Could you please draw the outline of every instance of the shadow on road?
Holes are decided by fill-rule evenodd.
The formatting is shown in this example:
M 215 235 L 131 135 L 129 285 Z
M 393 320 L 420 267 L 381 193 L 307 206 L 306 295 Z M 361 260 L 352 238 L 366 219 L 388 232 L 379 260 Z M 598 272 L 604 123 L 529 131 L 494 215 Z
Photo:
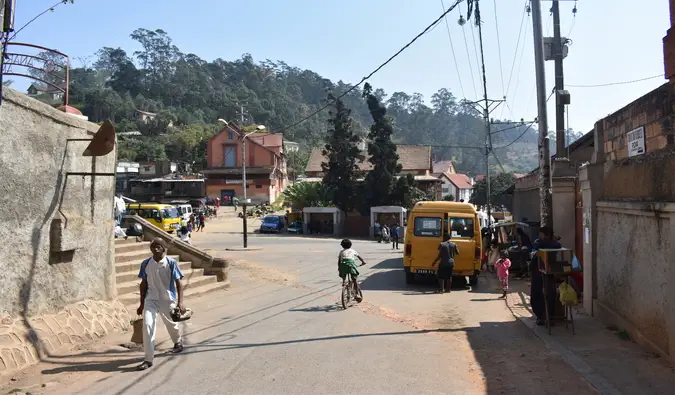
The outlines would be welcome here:
M 384 260 L 373 266 L 371 267 L 374 269 L 402 269 L 403 267 L 403 258 L 390 258 Z
M 387 259 L 376 265 L 372 268 L 388 268 L 391 270 L 381 270 L 373 272 L 366 277 L 361 284 L 362 290 L 381 291 L 400 291 L 407 295 L 422 295 L 434 293 L 438 287 L 438 283 L 436 277 L 431 275 L 420 276 L 416 276 L 414 284 L 406 284 L 404 271 L 401 264 L 400 266 L 396 263 L 402 261 L 399 259 Z M 454 277 L 452 283 L 452 290 L 462 291 L 470 289 L 465 277 Z

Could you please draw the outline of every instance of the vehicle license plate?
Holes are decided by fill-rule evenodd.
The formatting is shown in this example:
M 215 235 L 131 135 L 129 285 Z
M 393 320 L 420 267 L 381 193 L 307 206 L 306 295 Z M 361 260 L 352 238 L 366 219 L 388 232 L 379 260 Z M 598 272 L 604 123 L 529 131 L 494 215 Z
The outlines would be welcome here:
M 422 274 L 434 274 L 435 272 L 434 270 L 424 269 L 419 269 L 415 271 L 415 273 Z

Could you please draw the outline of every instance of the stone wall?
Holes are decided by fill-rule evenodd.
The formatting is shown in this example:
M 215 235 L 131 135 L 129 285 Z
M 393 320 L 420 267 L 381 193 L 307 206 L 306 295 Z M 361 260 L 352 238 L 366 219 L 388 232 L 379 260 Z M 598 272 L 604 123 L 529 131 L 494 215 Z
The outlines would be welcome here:
M 112 206 L 115 183 L 115 151 L 103 157 L 82 157 L 83 153 L 99 126 L 76 118 L 5 87 L 0 108 L 0 129 L 3 134 L 3 142 L 0 146 L 0 217 L 3 221 L 0 231 L 0 240 L 6 242 L 0 253 L 3 268 L 0 272 L 0 288 L 4 292 L 0 302 L 0 352 L 3 369 L 22 367 L 20 362 L 35 362 L 30 357 L 43 348 L 47 350 L 59 348 L 68 336 L 72 342 L 83 337 L 73 327 L 67 328 L 69 319 L 61 326 L 42 328 L 37 325 L 36 316 L 69 316 L 68 307 L 87 300 L 99 307 L 89 315 L 78 318 L 81 326 L 90 327 L 98 317 L 113 313 L 116 294 L 114 263 Z M 10 341 L 21 341 L 21 347 L 34 347 L 10 363 L 15 348 Z M 52 348 L 43 346 L 49 340 L 42 336 L 62 338 Z M 115 322 L 113 329 L 123 324 L 118 317 L 109 318 L 108 322 Z M 59 331 L 66 331 L 67 335 L 58 335 Z M 98 328 L 95 333 L 104 333 Z

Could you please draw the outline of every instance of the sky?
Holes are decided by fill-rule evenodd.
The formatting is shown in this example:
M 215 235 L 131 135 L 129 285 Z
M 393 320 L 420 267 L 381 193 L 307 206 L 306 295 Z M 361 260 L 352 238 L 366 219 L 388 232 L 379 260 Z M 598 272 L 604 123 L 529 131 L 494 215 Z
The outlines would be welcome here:
M 220 59 L 233 60 L 248 52 L 257 60 L 282 60 L 290 65 L 314 71 L 331 80 L 355 83 L 375 69 L 441 15 L 456 0 L 258 0 L 254 1 L 208 0 L 179 1 L 175 0 L 75 0 L 73 4 L 63 4 L 34 21 L 18 34 L 15 40 L 41 45 L 69 54 L 75 66 L 93 62 L 96 51 L 102 47 L 121 47 L 131 54 L 139 46 L 128 36 L 137 28 L 166 30 L 183 53 L 193 53 L 206 60 Z M 572 11 L 576 1 L 561 0 L 561 33 L 572 40 L 564 66 L 565 83 L 571 95 L 571 104 L 568 108 L 569 127 L 584 132 L 592 130 L 595 122 L 664 83 L 662 39 L 670 26 L 668 0 L 578 0 L 576 17 Z M 398 91 L 422 93 L 427 101 L 439 88 L 447 88 L 456 96 L 475 100 L 482 97 L 481 73 L 478 64 L 478 29 L 470 22 L 461 27 L 457 22 L 461 13 L 466 17 L 466 2 L 447 15 L 446 20 L 421 38 L 368 81 L 376 88 L 382 88 L 389 94 Z M 506 99 L 506 103 L 492 113 L 493 118 L 534 120 L 537 115 L 532 20 L 525 12 L 526 0 L 480 0 L 488 92 L 490 99 Z M 16 26 L 20 27 L 58 0 L 17 0 Z M 553 25 L 549 10 L 551 2 L 545 0 L 542 4 L 542 23 L 545 36 L 553 36 Z M 553 61 L 546 63 L 547 94 L 553 89 Z M 554 98 L 548 102 L 549 130 L 554 128 Z M 645 81 L 598 87 L 580 87 L 654 78 Z M 14 87 L 24 91 L 30 82 L 17 80 Z

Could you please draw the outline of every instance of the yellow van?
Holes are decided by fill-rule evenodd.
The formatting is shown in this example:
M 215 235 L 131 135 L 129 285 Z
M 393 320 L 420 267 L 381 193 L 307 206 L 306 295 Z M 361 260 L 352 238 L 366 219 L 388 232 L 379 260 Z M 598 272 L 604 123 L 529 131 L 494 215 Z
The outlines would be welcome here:
M 180 219 L 180 215 L 177 209 L 172 205 L 153 203 L 127 203 L 126 207 L 128 215 L 137 215 L 144 218 L 164 231 L 171 233 L 181 227 Z
M 432 264 L 438 255 L 438 246 L 443 240 L 443 234 L 447 232 L 451 235 L 451 240 L 458 245 L 459 254 L 455 259 L 453 275 L 460 276 L 469 276 L 471 286 L 476 286 L 481 266 L 481 260 L 482 242 L 479 219 L 475 208 L 472 204 L 466 203 L 439 201 L 418 202 L 410 212 L 407 225 L 403 263 L 406 276 L 406 283 L 413 283 L 416 274 L 427 275 L 435 275 L 438 265 L 432 268 Z

